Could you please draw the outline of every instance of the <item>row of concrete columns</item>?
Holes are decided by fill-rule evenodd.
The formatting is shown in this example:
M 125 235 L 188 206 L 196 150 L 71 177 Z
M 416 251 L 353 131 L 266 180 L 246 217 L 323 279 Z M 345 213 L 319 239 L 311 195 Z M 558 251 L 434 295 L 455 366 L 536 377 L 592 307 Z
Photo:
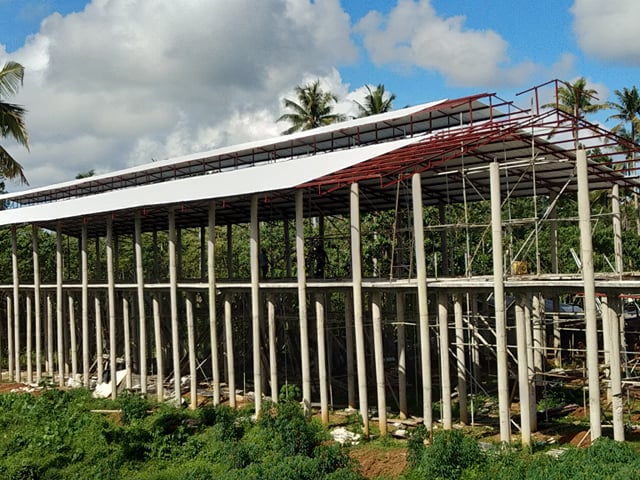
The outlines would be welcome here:
M 490 164 L 492 232 L 494 268 L 495 327 L 500 435 L 502 441 L 509 442 L 511 438 L 507 332 L 502 243 L 501 196 L 498 163 Z M 346 318 L 354 322 L 347 326 L 347 348 L 355 344 L 355 364 L 346 365 L 350 375 L 357 373 L 357 402 L 362 417 L 364 434 L 369 435 L 368 375 L 366 369 L 366 348 L 364 331 L 360 225 L 359 185 L 355 183 L 350 186 L 351 267 L 352 279 Z M 415 174 L 412 179 L 413 217 L 415 240 L 419 344 L 420 348 L 423 421 L 430 428 L 433 423 L 432 404 L 431 332 L 429 324 L 421 181 L 420 174 Z M 527 323 L 526 299 L 520 298 L 516 306 L 518 380 L 521 404 L 521 431 L 524 444 L 529 442 L 534 419 L 534 378 L 532 360 L 536 334 Z M 600 436 L 600 418 L 597 335 L 595 321 L 593 266 L 589 234 L 582 246 L 590 401 L 592 438 Z M 307 414 L 311 406 L 311 381 L 306 277 L 304 255 L 303 190 L 295 193 L 297 278 L 303 402 Z M 263 394 L 260 349 L 260 326 L 264 297 L 260 286 L 258 200 L 255 195 L 251 202 L 250 228 L 251 308 L 255 409 L 260 412 Z M 175 394 L 179 394 L 181 388 L 179 334 L 180 326 L 176 243 L 176 221 L 174 207 L 168 213 L 169 263 L 169 302 Z M 207 245 L 209 321 L 215 403 L 220 399 L 220 373 L 215 302 L 217 288 L 214 269 L 215 251 L 215 202 L 210 202 Z M 440 379 L 443 428 L 452 428 L 449 342 L 449 294 L 438 293 L 437 325 L 440 344 Z M 11 300 L 7 297 L 9 369 L 20 379 L 20 295 L 17 263 L 16 230 L 12 228 L 13 289 Z M 106 220 L 107 303 L 109 334 L 110 378 L 114 380 L 117 374 L 117 335 L 113 224 L 110 215 Z M 386 433 L 386 406 L 384 360 L 380 292 L 371 294 L 376 394 L 380 431 Z M 142 268 L 141 221 L 139 215 L 135 220 L 134 243 L 137 283 L 141 387 L 144 393 L 147 387 L 145 287 Z M 89 357 L 89 291 L 87 257 L 87 228 L 83 224 L 81 242 L 81 316 L 84 383 L 88 385 Z M 63 311 L 62 232 L 60 224 L 57 228 L 55 301 L 59 384 L 64 385 L 63 333 L 65 329 Z M 323 296 L 316 295 L 315 302 L 321 409 L 322 421 L 328 421 L 327 361 L 324 343 L 325 317 Z M 462 295 L 455 294 L 454 303 L 456 368 L 462 419 L 466 416 L 466 393 Z M 185 304 L 191 386 L 191 405 L 195 407 L 196 377 L 195 338 L 192 300 L 187 294 Z M 231 402 L 235 402 L 235 387 L 230 297 L 226 294 L 224 302 L 228 382 Z M 585 181 L 579 154 L 578 173 L 581 230 L 589 232 L 588 204 L 584 206 L 585 191 L 588 199 L 588 187 L 579 186 Z M 35 301 L 37 378 L 41 377 L 41 305 Z M 270 354 L 270 363 L 275 363 L 275 317 L 272 304 L 267 300 Z M 39 265 L 37 247 L 37 229 L 33 229 L 34 297 L 40 299 Z M 123 317 L 126 368 L 130 370 L 129 306 L 125 304 Z M 156 350 L 160 344 L 160 302 L 154 295 L 152 311 Z M 399 376 L 404 375 L 404 323 L 400 321 L 398 348 Z M 69 307 L 72 352 L 76 351 L 74 308 Z M 158 397 L 162 399 L 162 355 L 157 355 Z M 270 364 L 273 400 L 277 400 L 277 368 Z M 47 295 L 47 336 L 53 331 L 50 299 Z M 98 340 L 102 332 L 100 309 L 96 308 L 96 329 Z M 398 318 L 403 319 L 403 303 L 399 294 L 396 301 Z M 406 391 L 403 385 L 399 392 L 400 404 L 406 404 Z M 355 390 L 349 385 L 349 403 L 355 403 Z M 30 321 L 26 323 L 29 342 L 33 335 Z M 72 372 L 78 372 L 77 358 L 72 357 Z M 619 344 L 619 339 L 611 344 L 611 358 Z M 102 341 L 98 341 L 97 356 L 101 358 Z M 47 358 L 50 368 L 54 361 L 50 350 Z M 613 322 L 609 322 L 606 332 L 613 332 Z M 27 302 L 27 315 L 31 316 L 31 306 Z M 48 345 L 53 345 L 53 339 L 48 337 Z

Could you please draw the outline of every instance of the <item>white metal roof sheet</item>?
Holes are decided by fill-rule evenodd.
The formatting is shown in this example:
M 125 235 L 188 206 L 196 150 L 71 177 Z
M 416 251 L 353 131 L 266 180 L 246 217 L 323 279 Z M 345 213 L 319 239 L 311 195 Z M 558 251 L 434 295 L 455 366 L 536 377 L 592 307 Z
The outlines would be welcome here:
M 55 221 L 59 219 L 79 217 L 166 204 L 177 204 L 201 200 L 226 198 L 235 196 L 289 189 L 422 140 L 422 135 L 412 138 L 293 159 L 270 164 L 217 173 L 208 174 L 161 183 L 134 187 L 49 203 L 0 211 L 0 225 L 6 225 Z

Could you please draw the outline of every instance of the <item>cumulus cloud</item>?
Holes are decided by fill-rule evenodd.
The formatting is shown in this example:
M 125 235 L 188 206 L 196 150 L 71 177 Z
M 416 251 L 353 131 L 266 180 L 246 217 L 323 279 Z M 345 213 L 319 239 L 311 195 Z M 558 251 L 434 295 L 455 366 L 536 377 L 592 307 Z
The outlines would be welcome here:
M 531 62 L 511 63 L 508 54 L 508 44 L 498 33 L 491 30 L 475 30 L 465 27 L 465 16 L 457 16 L 446 18 L 440 17 L 431 5 L 430 0 L 399 0 L 397 5 L 386 17 L 375 11 L 369 12 L 356 26 L 357 31 L 362 35 L 364 44 L 373 61 L 379 66 L 393 64 L 410 68 L 415 66 L 423 69 L 440 72 L 449 84 L 456 86 L 504 86 L 517 85 L 531 76 L 538 66 Z
M 98 173 L 238 142 L 268 137 L 283 129 L 274 120 L 281 114 L 281 98 L 305 77 L 322 78 L 345 91 L 335 67 L 353 61 L 358 53 L 350 37 L 350 18 L 341 8 L 339 0 L 233 0 L 193 0 L 186 2 L 171 0 L 93 0 L 83 11 L 64 16 L 55 13 L 44 20 L 38 33 L 30 37 L 24 46 L 10 57 L 26 66 L 25 84 L 17 100 L 29 109 L 27 123 L 31 137 L 31 153 L 10 149 L 23 165 L 33 186 L 73 178 L 77 173 L 94 169 Z M 0 63 L 8 60 L 6 52 L 0 47 Z
M 574 16 L 574 23 L 573 27 L 579 45 L 586 54 L 604 61 L 633 66 L 640 66 L 640 49 L 638 45 L 637 30 L 640 23 L 640 3 L 636 0 L 575 0 L 571 10 Z

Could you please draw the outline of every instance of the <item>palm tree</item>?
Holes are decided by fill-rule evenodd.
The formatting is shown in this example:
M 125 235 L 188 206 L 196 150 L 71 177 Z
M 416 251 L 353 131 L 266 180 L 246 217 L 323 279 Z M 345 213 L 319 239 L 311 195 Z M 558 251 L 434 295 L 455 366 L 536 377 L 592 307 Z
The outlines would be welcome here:
M 292 111 L 291 112 L 282 114 L 277 121 L 287 121 L 291 123 L 291 127 L 282 133 L 289 134 L 298 131 L 307 130 L 342 121 L 346 119 L 345 115 L 332 112 L 333 106 L 338 100 L 337 96 L 330 92 L 326 92 L 321 89 L 319 79 L 314 82 L 295 87 L 295 91 L 297 98 L 297 102 L 289 99 L 284 99 L 284 107 Z
M 584 118 L 588 114 L 593 113 L 608 108 L 607 104 L 593 103 L 597 98 L 598 92 L 594 89 L 587 88 L 587 80 L 583 77 L 581 77 L 573 83 L 565 83 L 559 86 L 557 91 L 558 97 L 558 109 L 574 116 L 578 119 Z
M 365 104 L 363 105 L 357 101 L 353 101 L 357 104 L 360 113 L 359 118 L 387 112 L 392 109 L 392 103 L 396 96 L 395 94 L 386 94 L 384 84 L 380 84 L 372 91 L 370 85 L 365 85 L 368 93 L 365 97 Z
M 5 138 L 11 136 L 19 143 L 28 148 L 28 135 L 24 121 L 25 109 L 18 105 L 4 102 L 4 98 L 11 95 L 15 94 L 22 84 L 24 72 L 24 68 L 20 63 L 10 61 L 6 63 L 0 71 L 0 138 Z M 28 184 L 21 165 L 0 145 L 0 174 L 6 178 L 11 179 L 17 179 L 24 184 Z
M 616 119 L 620 121 L 611 131 L 617 132 L 626 125 L 623 125 L 628 122 L 630 127 L 630 133 L 632 141 L 636 141 L 636 136 L 640 122 L 640 93 L 635 85 L 630 89 L 624 87 L 622 91 L 616 89 L 613 93 L 617 96 L 618 102 L 608 102 L 607 107 L 618 111 L 606 119 Z

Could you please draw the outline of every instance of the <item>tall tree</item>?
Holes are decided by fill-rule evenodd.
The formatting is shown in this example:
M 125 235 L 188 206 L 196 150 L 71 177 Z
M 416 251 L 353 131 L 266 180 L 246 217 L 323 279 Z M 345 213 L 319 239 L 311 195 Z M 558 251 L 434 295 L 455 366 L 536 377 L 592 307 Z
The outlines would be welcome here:
M 26 111 L 22 106 L 5 102 L 5 98 L 16 93 L 23 82 L 24 68 L 20 63 L 10 61 L 6 63 L 0 71 L 0 138 L 12 137 L 19 143 L 28 149 L 28 135 L 24 121 L 24 116 Z M 11 179 L 18 179 L 21 183 L 28 184 L 21 165 L 0 145 L 0 174 L 6 178 Z
M 613 109 L 618 112 L 610 116 L 606 120 L 613 119 L 619 120 L 619 122 L 612 130 L 616 132 L 625 127 L 625 123 L 629 125 L 629 129 L 632 141 L 637 141 L 636 137 L 640 123 L 640 93 L 635 85 L 631 89 L 624 87 L 622 91 L 616 89 L 614 92 L 617 98 L 618 102 L 608 102 L 607 107 Z
M 608 108 L 607 104 L 597 103 L 598 99 L 597 97 L 598 93 L 595 89 L 588 88 L 587 81 L 583 76 L 572 83 L 565 83 L 559 86 L 557 91 L 558 97 L 558 102 L 557 107 L 561 110 L 574 116 L 579 119 L 584 117 L 588 114 L 593 113 Z M 552 107 L 557 105 L 548 105 Z
M 392 102 L 397 98 L 395 94 L 386 92 L 385 89 L 384 84 L 378 84 L 376 88 L 373 91 L 370 86 L 366 84 L 366 88 L 368 92 L 364 99 L 364 105 L 357 101 L 353 102 L 357 104 L 360 113 L 359 117 L 365 117 L 390 111 L 392 108 Z
M 285 98 L 283 103 L 285 108 L 290 110 L 290 112 L 282 114 L 277 121 L 287 121 L 291 123 L 291 127 L 283 132 L 285 134 L 316 128 L 345 120 L 345 115 L 332 112 L 334 105 L 338 100 L 337 96 L 330 92 L 326 92 L 321 89 L 319 79 L 314 82 L 301 86 L 297 86 L 295 90 L 297 101 Z

